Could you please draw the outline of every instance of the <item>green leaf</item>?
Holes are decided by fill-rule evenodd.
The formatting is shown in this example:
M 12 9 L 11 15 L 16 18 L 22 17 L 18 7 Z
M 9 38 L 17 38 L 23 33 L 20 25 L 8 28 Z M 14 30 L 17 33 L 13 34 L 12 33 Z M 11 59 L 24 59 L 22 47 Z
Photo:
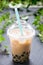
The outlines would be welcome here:
M 16 3 L 12 1 L 11 3 L 13 6 L 17 4 Z
M 2 8 L 0 8 L 0 12 L 2 12 Z
M 4 30 L 0 29 L 0 34 L 4 34 Z
M 4 18 L 0 17 L 0 23 L 4 20 L 2 19 Z
M 8 12 L 4 14 L 0 17 L 0 23 L 4 20 L 9 19 L 10 13 Z
M 43 17 L 43 10 L 41 10 L 41 14 Z
M 43 24 L 40 24 L 37 28 L 37 30 L 40 30 L 38 31 L 43 32 Z
M 2 43 L 5 39 L 1 34 L 0 37 L 0 43 Z
M 4 24 L 3 28 L 5 29 L 6 28 L 6 24 Z
M 39 37 L 41 42 L 43 42 L 43 32 L 41 32 L 40 34 L 39 32 Z
M 10 13 L 4 13 L 6 14 L 2 15 L 3 20 L 9 19 L 9 17 Z
M 32 23 L 36 26 L 39 24 L 39 21 L 36 20 Z
M 40 16 L 38 14 L 35 18 L 39 21 L 40 21 Z
M 6 14 L 2 15 L 3 20 L 7 19 L 6 18 L 6 15 L 4 15 Z
M 6 14 L 6 18 L 8 19 L 10 15 L 10 13 L 8 11 Z
M 31 0 L 32 5 L 33 4 L 36 4 L 37 2 L 37 0 Z
M 14 20 L 7 20 L 4 25 L 3 28 L 5 28 L 14 22 L 12 21 Z
M 5 45 L 3 46 L 7 49 L 9 47 Z
M 40 8 L 37 13 L 43 16 L 43 8 Z
M 6 0 L 1 2 L 3 2 L 3 7 L 7 6 L 6 7 L 8 6 L 8 2 Z

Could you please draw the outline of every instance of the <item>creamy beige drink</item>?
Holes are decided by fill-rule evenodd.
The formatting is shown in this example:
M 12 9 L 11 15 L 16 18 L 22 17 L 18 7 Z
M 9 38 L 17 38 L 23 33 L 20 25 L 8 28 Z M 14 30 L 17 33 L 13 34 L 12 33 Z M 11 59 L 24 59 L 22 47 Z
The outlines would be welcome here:
M 16 27 L 15 28 L 13 24 L 12 29 L 11 27 L 8 31 L 9 39 L 10 37 L 11 48 L 13 59 L 15 62 L 23 62 L 28 60 L 29 58 L 31 46 L 32 40 L 35 33 L 35 32 L 31 27 L 30 25 L 26 27 L 23 27 L 23 35 L 21 35 L 20 30 L 20 29 Z

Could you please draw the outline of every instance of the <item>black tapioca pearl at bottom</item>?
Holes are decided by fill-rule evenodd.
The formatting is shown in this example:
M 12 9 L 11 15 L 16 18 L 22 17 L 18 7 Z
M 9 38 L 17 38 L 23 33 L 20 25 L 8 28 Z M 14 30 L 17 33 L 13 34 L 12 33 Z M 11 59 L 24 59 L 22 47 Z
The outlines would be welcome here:
M 25 54 L 20 55 L 23 57 L 24 55 Z
M 16 58 L 14 55 L 13 58 Z
M 14 60 L 18 60 L 18 58 L 16 56 L 15 58 L 13 57 Z
M 17 58 L 15 61 L 18 62 Z
M 18 55 L 16 55 L 12 57 L 15 59 L 18 58 Z
M 18 55 L 15 55 L 15 57 L 18 57 Z
M 13 59 L 15 63 L 16 62 L 20 62 L 20 60 L 18 59 Z
M 13 58 L 15 58 L 14 54 L 13 56 L 12 54 Z
M 25 52 L 22 53 L 25 54 Z

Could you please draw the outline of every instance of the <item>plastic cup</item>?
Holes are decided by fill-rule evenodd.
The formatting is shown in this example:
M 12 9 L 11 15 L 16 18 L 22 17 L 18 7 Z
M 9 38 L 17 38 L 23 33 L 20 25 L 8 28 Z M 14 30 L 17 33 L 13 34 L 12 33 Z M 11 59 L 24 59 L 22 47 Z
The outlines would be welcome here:
M 23 29 L 23 33 L 24 33 L 22 36 L 18 27 L 18 26 L 17 22 L 16 24 L 14 24 L 7 30 L 7 34 L 8 34 L 10 40 L 11 50 L 13 58 L 13 61 L 16 62 L 23 62 L 28 60 L 29 58 L 31 47 L 31 45 L 33 38 L 35 34 L 35 30 L 32 28 L 30 24 L 25 24 L 27 23 L 23 24 L 25 23 L 22 24 Z

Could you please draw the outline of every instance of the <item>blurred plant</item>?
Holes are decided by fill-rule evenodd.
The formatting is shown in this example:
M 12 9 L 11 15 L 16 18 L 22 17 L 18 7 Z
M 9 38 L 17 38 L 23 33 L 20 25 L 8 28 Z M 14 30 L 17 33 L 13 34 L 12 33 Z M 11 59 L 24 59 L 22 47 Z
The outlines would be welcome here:
M 7 23 L 6 21 L 5 23 L 2 29 L 0 29 L 0 44 L 4 39 L 3 35 L 5 32 L 5 25 L 8 26 L 6 25 Z M 4 21 L 7 19 L 9 19 L 9 15 L 11 14 L 8 13 L 3 14 L 0 18 L 0 27 L 3 20 Z
M 13 4 L 11 5 L 15 5 L 21 3 L 23 4 L 23 7 L 27 7 L 27 8 L 31 5 L 35 5 L 40 2 L 43 6 L 43 0 L 0 0 L 0 10 L 1 12 L 4 8 L 8 8 L 10 2 L 11 3 Z
M 4 8 L 8 8 L 9 1 L 7 0 L 0 0 L 0 10 L 1 12 Z
M 1 24 L 4 20 L 4 24 L 0 30 L 0 46 L 1 48 L 1 44 L 5 39 L 6 38 L 2 35 L 5 34 L 7 26 L 11 25 L 14 21 L 12 18 L 10 20 L 10 13 L 8 12 L 6 13 L 4 13 L 0 18 L 0 27 L 1 25 Z M 5 46 L 4 46 L 6 50 L 7 53 L 7 48 L 9 47 Z
M 36 29 L 36 31 L 37 29 L 39 33 L 38 34 L 38 35 L 42 43 L 43 41 L 43 8 L 42 8 L 38 10 L 39 11 L 34 14 L 35 18 L 34 22 L 32 23 L 35 25 Z

